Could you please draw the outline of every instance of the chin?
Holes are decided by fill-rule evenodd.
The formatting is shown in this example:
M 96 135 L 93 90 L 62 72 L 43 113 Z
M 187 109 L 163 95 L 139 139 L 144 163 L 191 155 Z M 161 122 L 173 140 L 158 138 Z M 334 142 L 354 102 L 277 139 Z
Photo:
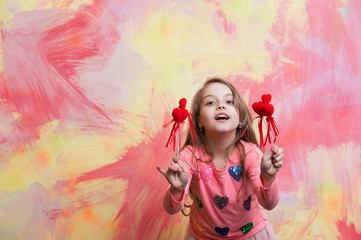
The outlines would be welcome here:
M 224 134 L 229 133 L 230 134 L 234 133 L 235 134 L 236 133 L 236 129 L 218 129 L 218 131 L 217 132 L 221 134 Z

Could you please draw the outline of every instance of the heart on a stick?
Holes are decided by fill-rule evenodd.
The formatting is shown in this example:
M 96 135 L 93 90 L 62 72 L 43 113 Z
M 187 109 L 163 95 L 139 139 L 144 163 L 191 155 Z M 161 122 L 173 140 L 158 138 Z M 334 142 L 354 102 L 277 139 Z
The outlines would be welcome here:
M 172 114 L 173 117 L 176 122 L 183 122 L 188 116 L 188 111 L 185 109 L 178 108 L 174 108 Z
M 258 128 L 260 137 L 260 145 L 263 149 L 264 152 L 265 150 L 265 146 L 267 141 L 273 144 L 276 140 L 276 138 L 279 134 L 279 130 L 275 121 L 272 115 L 273 115 L 274 111 L 274 106 L 269 102 L 273 99 L 272 98 L 271 94 L 265 94 L 261 96 L 262 101 L 256 102 L 255 101 L 252 105 L 253 110 L 259 115 L 254 119 L 259 118 L 258 124 Z M 266 117 L 267 133 L 267 134 L 264 141 L 263 130 L 263 118 Z M 272 137 L 271 135 L 271 131 L 274 133 Z
M 270 116 L 268 117 L 272 116 L 273 112 L 274 114 L 274 106 L 271 104 L 265 104 L 263 110 L 263 112 L 265 116 Z
M 258 102 L 256 102 L 252 104 L 252 107 L 253 109 L 258 115 L 263 116 L 264 102 L 260 101 Z
M 261 96 L 262 101 L 256 102 L 252 104 L 252 107 L 253 109 L 258 115 L 263 116 L 272 116 L 272 115 L 274 111 L 274 107 L 270 102 L 272 98 L 271 94 L 265 94 L 267 95 L 262 95 L 262 98 Z
M 264 94 L 266 95 L 262 95 L 261 99 L 262 99 L 265 104 L 271 103 L 270 102 L 272 98 L 271 94 Z

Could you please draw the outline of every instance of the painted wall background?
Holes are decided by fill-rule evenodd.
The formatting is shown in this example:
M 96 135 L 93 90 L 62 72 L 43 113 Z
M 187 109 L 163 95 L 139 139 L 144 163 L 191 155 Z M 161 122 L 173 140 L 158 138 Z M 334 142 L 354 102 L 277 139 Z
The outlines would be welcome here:
M 178 215 L 168 216 L 162 208 L 161 199 L 168 184 L 156 170 L 156 164 L 166 166 L 174 152 L 164 147 L 170 130 L 161 126 L 170 119 L 171 110 L 182 96 L 190 100 L 205 78 L 216 75 L 225 77 L 235 85 L 249 105 L 258 100 L 262 94 L 271 92 L 276 111 L 274 115 L 282 131 L 277 141 L 285 150 L 284 167 L 279 175 L 281 200 L 277 208 L 267 213 L 279 239 L 361 239 L 361 96 L 361 2 L 357 0 L 280 0 L 276 1 L 172 0 L 0 0 L 1 31 L 0 62 L 0 239 L 182 239 L 188 219 Z

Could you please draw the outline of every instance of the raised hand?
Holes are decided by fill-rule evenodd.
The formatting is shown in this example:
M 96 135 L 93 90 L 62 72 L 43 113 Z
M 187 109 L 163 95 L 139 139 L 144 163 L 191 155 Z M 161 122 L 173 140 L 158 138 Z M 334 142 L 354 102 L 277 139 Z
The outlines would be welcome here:
M 276 146 L 272 146 L 272 147 L 268 149 L 264 152 L 261 164 L 261 174 L 264 180 L 265 180 L 272 183 L 274 178 L 275 178 L 276 174 L 280 169 L 282 167 L 283 163 L 282 159 L 284 158 L 283 151 L 283 149 Z
M 168 169 L 166 170 L 162 168 L 158 165 L 157 168 L 160 173 L 164 176 L 171 185 L 172 186 L 172 190 L 179 191 L 183 191 L 184 189 L 187 185 L 189 177 L 189 172 L 188 168 L 184 165 L 184 163 L 180 161 L 177 157 L 172 157 L 172 161 L 168 167 Z M 176 176 L 177 173 L 177 178 Z

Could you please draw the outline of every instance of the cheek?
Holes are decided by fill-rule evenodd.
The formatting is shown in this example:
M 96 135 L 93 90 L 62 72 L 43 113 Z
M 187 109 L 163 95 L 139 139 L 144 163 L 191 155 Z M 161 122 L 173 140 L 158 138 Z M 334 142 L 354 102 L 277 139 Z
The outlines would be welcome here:
M 237 118 L 237 121 L 242 121 L 240 119 L 240 115 L 238 111 L 235 109 L 234 110 L 234 115 L 236 120 Z
M 238 109 L 235 107 L 234 108 L 235 114 L 239 115 L 237 116 L 240 117 L 240 113 Z
M 239 115 L 237 110 L 235 106 L 231 106 L 229 109 L 229 110 L 232 114 L 233 115 Z
M 240 114 L 237 110 L 236 113 L 238 117 L 239 120 L 240 118 Z

